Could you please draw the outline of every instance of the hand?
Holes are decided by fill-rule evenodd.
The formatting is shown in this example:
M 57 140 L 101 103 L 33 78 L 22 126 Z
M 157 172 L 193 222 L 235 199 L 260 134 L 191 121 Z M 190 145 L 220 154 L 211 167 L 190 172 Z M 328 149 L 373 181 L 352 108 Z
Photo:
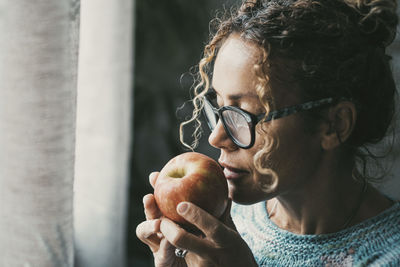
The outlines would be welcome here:
M 172 221 L 166 218 L 162 218 L 160 228 L 161 232 L 164 236 L 174 247 L 178 247 L 189 251 L 185 258 L 188 266 L 210 266 L 227 267 L 258 266 L 254 259 L 253 254 L 243 239 L 239 235 L 234 227 L 230 214 L 231 200 L 222 218 L 222 222 L 217 219 L 192 203 L 184 202 L 180 203 L 177 208 L 178 213 L 188 221 L 194 225 L 204 233 L 204 237 L 194 235 L 186 231 Z
M 160 227 L 161 219 L 162 215 L 155 201 L 153 194 L 149 194 L 143 197 L 145 217 L 146 215 L 146 220 L 138 225 L 136 229 L 136 234 L 139 239 L 143 242 L 148 245 L 152 252 L 154 257 L 155 267 L 183 267 L 187 266 L 184 259 L 175 256 L 175 247 L 161 234 Z M 158 174 L 158 172 L 154 172 L 149 175 L 150 184 L 154 187 Z

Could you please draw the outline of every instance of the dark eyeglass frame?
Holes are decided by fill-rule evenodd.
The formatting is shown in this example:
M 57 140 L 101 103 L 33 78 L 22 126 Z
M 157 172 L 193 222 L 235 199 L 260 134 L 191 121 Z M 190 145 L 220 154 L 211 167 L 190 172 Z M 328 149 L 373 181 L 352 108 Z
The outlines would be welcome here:
M 309 110 L 333 103 L 338 98 L 331 97 L 303 103 L 287 107 L 269 112 L 268 116 L 264 119 L 266 113 L 263 113 L 256 115 L 246 111 L 238 107 L 232 106 L 223 106 L 219 108 L 214 107 L 206 94 L 203 99 L 212 109 L 217 118 L 221 120 L 226 133 L 231 140 L 239 147 L 245 149 L 249 149 L 254 145 L 255 141 L 255 127 L 260 121 L 265 122 L 271 121 L 277 119 L 284 117 L 303 111 Z M 222 114 L 225 110 L 229 110 L 237 112 L 242 115 L 245 119 L 248 125 L 250 130 L 251 140 L 249 145 L 244 145 L 232 135 L 229 129 L 226 124 L 225 120 Z M 214 129 L 205 112 L 203 107 L 203 113 L 206 119 L 208 125 L 211 131 L 215 130 Z

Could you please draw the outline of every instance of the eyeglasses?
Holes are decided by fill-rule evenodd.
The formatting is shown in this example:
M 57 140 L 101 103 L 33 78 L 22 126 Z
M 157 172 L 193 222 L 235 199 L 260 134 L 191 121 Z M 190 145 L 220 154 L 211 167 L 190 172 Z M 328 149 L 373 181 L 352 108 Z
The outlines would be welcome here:
M 266 113 L 262 113 L 257 115 L 248 112 L 238 107 L 232 106 L 224 106 L 220 108 L 214 107 L 209 99 L 209 95 L 203 96 L 204 104 L 203 113 L 207 121 L 209 127 L 212 132 L 214 130 L 220 117 L 224 128 L 229 138 L 239 147 L 245 149 L 251 148 L 254 144 L 255 140 L 255 126 L 261 121 L 266 122 L 288 116 L 296 113 L 302 111 L 310 110 L 324 105 L 331 104 L 335 99 L 331 97 L 292 106 L 269 112 L 268 116 L 264 119 Z

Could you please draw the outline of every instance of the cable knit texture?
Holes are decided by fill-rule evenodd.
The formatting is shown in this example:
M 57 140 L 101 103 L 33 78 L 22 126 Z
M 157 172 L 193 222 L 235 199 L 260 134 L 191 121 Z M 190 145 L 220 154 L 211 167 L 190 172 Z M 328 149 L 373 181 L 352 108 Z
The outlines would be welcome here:
M 232 216 L 238 231 L 250 247 L 259 266 L 400 266 L 400 202 L 396 203 L 380 214 L 361 223 L 336 233 L 316 235 L 299 235 L 279 228 L 270 220 L 264 202 L 248 206 L 233 204 L 232 209 Z

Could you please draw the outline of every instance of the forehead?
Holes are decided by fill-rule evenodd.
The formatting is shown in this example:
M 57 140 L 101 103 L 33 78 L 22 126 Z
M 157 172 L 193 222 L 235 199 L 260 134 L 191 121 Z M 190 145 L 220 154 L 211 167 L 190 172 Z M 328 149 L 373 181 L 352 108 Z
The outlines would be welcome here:
M 260 63 L 263 55 L 263 51 L 259 46 L 252 42 L 243 40 L 238 34 L 232 34 L 222 45 L 217 55 L 214 66 L 212 85 L 220 96 L 228 98 L 233 95 L 243 96 L 244 95 L 259 100 L 256 90 L 256 87 L 261 78 L 256 75 L 255 66 Z M 273 104 L 276 108 L 286 106 L 298 102 L 300 97 L 298 92 L 297 85 L 283 80 L 276 79 L 269 73 L 268 81 L 270 90 L 269 94 L 273 95 Z M 275 72 L 281 72 L 279 68 L 274 67 Z M 271 72 L 270 68 L 267 72 Z
M 256 95 L 255 87 L 257 82 L 257 78 L 254 71 L 255 64 L 259 61 L 261 53 L 260 49 L 254 44 L 244 41 L 237 35 L 231 35 L 223 44 L 218 53 L 215 61 L 213 75 L 213 86 L 219 94 L 252 94 Z

